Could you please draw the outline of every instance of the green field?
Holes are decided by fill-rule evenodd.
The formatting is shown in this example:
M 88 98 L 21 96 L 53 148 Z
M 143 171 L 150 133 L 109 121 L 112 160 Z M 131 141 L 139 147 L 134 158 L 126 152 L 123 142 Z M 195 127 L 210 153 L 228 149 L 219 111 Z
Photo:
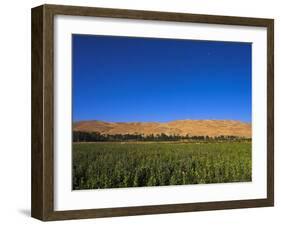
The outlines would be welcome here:
M 169 185 L 197 184 L 214 183 L 241 182 L 251 181 L 251 142 L 234 143 L 230 142 L 218 143 L 199 143 L 153 142 L 141 142 L 137 143 L 129 142 L 111 142 L 97 142 L 95 143 L 73 143 L 73 190 L 86 189 L 109 188 L 132 187 Z

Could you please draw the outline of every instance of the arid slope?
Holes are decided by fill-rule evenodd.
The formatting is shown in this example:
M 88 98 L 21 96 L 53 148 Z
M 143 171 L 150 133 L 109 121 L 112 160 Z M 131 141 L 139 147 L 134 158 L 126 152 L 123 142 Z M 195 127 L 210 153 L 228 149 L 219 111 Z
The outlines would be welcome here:
M 222 135 L 247 137 L 251 137 L 251 124 L 238 121 L 230 120 L 180 120 L 172 121 L 164 123 L 154 122 L 108 122 L 93 120 L 91 121 L 86 121 L 74 122 L 73 127 L 74 131 L 93 132 L 98 132 L 104 134 L 142 134 L 146 135 L 153 134 L 159 134 L 164 133 L 168 135 L 173 135 L 173 134 L 185 136 L 185 135 L 196 136 L 218 136 Z

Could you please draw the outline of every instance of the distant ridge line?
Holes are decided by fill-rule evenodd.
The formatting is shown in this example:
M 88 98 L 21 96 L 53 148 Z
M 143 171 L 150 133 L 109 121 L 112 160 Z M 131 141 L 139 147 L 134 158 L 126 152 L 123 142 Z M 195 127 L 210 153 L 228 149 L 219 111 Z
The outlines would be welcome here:
M 228 136 L 235 136 L 251 138 L 252 134 L 252 128 L 251 123 L 242 122 L 237 120 L 212 120 L 208 119 L 204 120 L 177 120 L 166 122 L 109 122 L 97 120 L 78 121 L 73 123 L 73 131 L 90 132 L 98 132 L 102 134 L 108 134 L 112 135 L 117 134 L 138 134 L 149 135 L 154 134 L 154 135 L 163 133 L 167 135 L 179 135 L 183 136 L 187 135 L 194 136 L 219 136 L 223 135 Z

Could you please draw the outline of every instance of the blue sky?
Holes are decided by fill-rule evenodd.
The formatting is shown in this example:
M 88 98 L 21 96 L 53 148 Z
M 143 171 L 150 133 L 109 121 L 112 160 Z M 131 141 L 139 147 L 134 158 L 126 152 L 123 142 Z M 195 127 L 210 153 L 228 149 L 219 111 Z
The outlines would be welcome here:
M 251 43 L 225 42 L 148 38 L 84 35 L 74 34 L 72 38 L 73 114 L 73 121 L 88 120 L 100 120 L 114 122 L 131 122 L 135 121 L 144 122 L 152 121 L 163 122 L 182 119 L 215 119 L 238 120 L 251 123 Z

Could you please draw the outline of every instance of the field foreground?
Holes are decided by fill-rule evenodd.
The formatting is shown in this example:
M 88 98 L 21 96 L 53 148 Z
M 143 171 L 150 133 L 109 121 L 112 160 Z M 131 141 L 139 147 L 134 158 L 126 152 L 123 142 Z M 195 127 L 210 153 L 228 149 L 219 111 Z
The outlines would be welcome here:
M 194 143 L 163 143 L 159 142 L 121 143 L 120 142 L 110 143 L 73 143 L 73 190 L 86 189 L 111 188 L 131 187 L 154 186 L 216 183 L 239 182 L 251 181 L 252 164 L 251 161 L 251 142 L 239 143 L 202 143 L 198 144 Z

